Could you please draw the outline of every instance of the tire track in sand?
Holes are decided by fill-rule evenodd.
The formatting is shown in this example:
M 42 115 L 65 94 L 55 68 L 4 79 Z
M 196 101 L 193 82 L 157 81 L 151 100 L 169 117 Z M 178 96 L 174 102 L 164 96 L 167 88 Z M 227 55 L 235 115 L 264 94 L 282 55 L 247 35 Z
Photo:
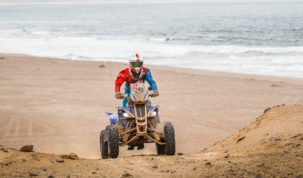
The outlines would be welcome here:
M 15 119 L 15 130 L 16 131 L 12 132 L 12 136 L 13 134 L 16 138 L 17 137 L 19 136 L 20 124 L 20 119 Z
M 10 137 L 11 135 L 11 130 L 13 129 L 13 125 L 14 125 L 16 119 L 8 119 L 8 122 L 6 131 L 4 135 L 6 136 L 4 137 Z
M 50 135 L 54 134 L 56 129 L 51 127 L 48 123 L 46 123 L 39 121 L 33 121 L 29 119 L 20 119 L 10 118 L 5 120 L 1 122 L 0 123 L 1 128 L 0 133 L 0 138 L 4 138 L 25 137 L 32 137 L 36 135 L 34 134 L 40 134 L 38 135 L 45 134 Z M 41 130 L 39 131 L 34 131 L 38 129 Z M 43 131 L 42 133 L 41 131 L 42 129 Z M 21 133 L 22 131 L 22 135 L 20 135 Z
M 28 136 L 31 137 L 32 137 L 33 133 L 32 121 L 28 120 Z

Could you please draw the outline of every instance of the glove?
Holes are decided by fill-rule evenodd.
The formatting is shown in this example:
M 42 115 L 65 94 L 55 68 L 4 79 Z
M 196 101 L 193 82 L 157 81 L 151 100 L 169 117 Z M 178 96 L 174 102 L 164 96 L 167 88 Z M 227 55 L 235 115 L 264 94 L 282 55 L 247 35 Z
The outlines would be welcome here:
M 159 96 L 159 92 L 160 91 L 156 90 L 154 91 L 153 92 L 152 97 L 154 97 Z
M 123 94 L 119 92 L 120 93 L 116 93 L 115 96 L 115 98 L 119 99 L 123 99 L 124 98 Z

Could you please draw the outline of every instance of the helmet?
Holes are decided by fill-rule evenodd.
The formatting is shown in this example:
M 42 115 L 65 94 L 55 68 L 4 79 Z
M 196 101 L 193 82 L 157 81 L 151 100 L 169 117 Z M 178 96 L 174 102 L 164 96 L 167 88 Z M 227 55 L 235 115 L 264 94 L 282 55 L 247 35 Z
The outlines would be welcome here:
M 141 71 L 141 69 L 143 65 L 143 60 L 142 56 L 137 53 L 136 53 L 132 55 L 130 61 L 129 59 L 129 64 L 131 71 L 135 74 L 139 74 Z

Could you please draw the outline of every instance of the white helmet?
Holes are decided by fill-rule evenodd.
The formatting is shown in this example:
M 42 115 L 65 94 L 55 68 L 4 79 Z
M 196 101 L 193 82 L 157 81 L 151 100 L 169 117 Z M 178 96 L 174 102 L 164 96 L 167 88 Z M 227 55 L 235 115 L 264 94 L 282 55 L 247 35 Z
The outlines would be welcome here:
M 130 61 L 129 59 L 129 64 L 130 68 L 133 73 L 138 74 L 140 73 L 143 65 L 143 60 L 142 56 L 137 53 L 134 53 L 131 57 Z

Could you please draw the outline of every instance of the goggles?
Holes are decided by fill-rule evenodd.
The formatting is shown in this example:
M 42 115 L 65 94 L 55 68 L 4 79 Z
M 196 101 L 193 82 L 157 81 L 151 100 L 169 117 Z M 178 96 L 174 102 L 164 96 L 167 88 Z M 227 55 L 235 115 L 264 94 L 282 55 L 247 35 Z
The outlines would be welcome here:
M 134 67 L 142 67 L 143 66 L 143 62 L 138 61 L 140 62 L 137 61 L 135 62 L 131 62 L 131 65 Z

